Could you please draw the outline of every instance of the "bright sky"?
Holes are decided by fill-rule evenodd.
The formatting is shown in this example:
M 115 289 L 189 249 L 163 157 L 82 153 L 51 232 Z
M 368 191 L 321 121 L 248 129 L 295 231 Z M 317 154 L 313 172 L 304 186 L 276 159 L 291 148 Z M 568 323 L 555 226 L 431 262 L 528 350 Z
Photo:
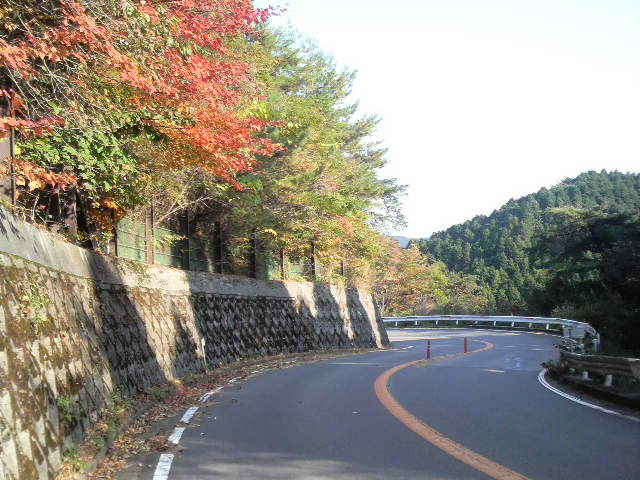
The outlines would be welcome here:
M 389 149 L 388 165 L 381 174 L 410 186 L 403 205 L 409 228 L 396 234 L 419 238 L 481 214 L 487 214 L 508 201 L 588 170 L 640 171 L 640 0 L 280 0 L 288 3 L 288 10 L 277 22 L 289 22 L 305 35 L 315 39 L 323 51 L 333 54 L 337 64 L 359 71 L 353 94 L 363 113 L 376 113 L 384 117 L 377 134 Z M 256 6 L 278 3 L 260 0 Z

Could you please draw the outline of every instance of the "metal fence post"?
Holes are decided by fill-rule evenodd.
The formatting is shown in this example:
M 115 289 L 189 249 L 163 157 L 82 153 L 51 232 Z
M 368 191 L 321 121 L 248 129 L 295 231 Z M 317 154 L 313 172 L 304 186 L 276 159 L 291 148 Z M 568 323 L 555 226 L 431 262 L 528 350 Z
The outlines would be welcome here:
M 311 274 L 312 280 L 316 280 L 316 262 L 315 243 L 311 242 L 310 263 Z
M 256 229 L 251 230 L 249 242 L 250 242 L 249 259 L 249 264 L 250 276 L 253 278 L 257 278 L 258 274 L 257 257 L 257 250 Z
M 221 274 L 223 273 L 223 239 L 221 221 L 215 221 L 214 224 L 213 238 L 213 242 L 214 272 Z
M 9 158 L 9 169 L 7 177 L 2 179 L 0 194 L 0 198 L 6 198 L 12 205 L 16 205 L 17 201 L 17 195 L 15 179 L 15 136 L 13 128 L 10 128 L 9 135 L 0 138 L 0 159 L 7 157 Z
M 180 235 L 185 237 L 181 242 L 181 250 L 182 258 L 181 260 L 182 268 L 189 271 L 191 267 L 190 262 L 190 258 L 189 237 L 190 233 L 189 224 L 188 213 L 185 211 L 179 215 L 179 221 Z
M 280 278 L 282 281 L 286 280 L 285 263 L 285 251 L 284 249 L 280 249 L 279 254 L 279 260 Z
M 150 264 L 154 264 L 153 232 L 154 223 L 153 214 L 153 205 L 152 203 L 146 211 L 145 220 L 145 257 L 146 263 Z

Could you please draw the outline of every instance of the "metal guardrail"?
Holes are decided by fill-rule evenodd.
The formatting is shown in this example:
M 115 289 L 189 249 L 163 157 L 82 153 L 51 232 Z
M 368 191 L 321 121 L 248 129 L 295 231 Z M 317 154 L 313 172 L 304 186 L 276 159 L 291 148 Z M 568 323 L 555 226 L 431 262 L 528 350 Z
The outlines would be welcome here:
M 446 326 L 452 326 L 452 322 L 457 326 L 505 326 L 514 328 L 518 327 L 532 329 L 534 325 L 544 325 L 544 330 L 559 331 L 565 337 L 574 339 L 583 342 L 588 333 L 595 351 L 600 342 L 599 334 L 590 324 L 573 320 L 558 318 L 514 316 L 489 316 L 467 315 L 439 315 L 435 316 L 383 317 L 383 323 L 392 324 L 396 327 L 407 326 L 407 322 L 416 326 L 432 323 L 438 328 L 441 322 L 446 322 Z
M 604 377 L 604 387 L 612 387 L 614 376 L 619 377 L 626 377 L 636 379 L 640 379 L 640 359 L 634 358 L 617 357 L 597 355 L 587 355 L 561 351 L 560 356 L 560 361 L 563 367 L 572 369 L 577 372 L 581 373 L 583 380 L 591 380 L 590 373 L 596 373 Z
M 640 359 L 597 355 L 587 355 L 561 351 L 560 359 L 563 364 L 578 371 L 596 372 L 602 375 L 621 375 L 640 379 Z

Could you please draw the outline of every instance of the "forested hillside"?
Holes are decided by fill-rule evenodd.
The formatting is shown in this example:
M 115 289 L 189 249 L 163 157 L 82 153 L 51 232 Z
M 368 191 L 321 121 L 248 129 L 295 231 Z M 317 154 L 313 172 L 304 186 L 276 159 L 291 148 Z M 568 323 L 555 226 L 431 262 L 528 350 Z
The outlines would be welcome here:
M 591 171 L 508 203 L 488 216 L 477 216 L 471 220 L 434 234 L 430 239 L 415 242 L 424 255 L 443 262 L 453 271 L 477 276 L 487 295 L 487 313 L 510 314 L 548 314 L 577 317 L 604 324 L 607 311 L 630 327 L 638 323 L 637 287 L 639 270 L 639 247 L 640 175 L 615 172 L 595 172 Z

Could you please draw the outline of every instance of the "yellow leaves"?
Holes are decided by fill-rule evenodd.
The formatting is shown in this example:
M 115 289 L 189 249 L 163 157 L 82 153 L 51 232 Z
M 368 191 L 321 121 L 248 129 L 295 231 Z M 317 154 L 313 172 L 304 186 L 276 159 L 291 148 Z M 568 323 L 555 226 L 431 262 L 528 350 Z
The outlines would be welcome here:
M 116 202 L 112 200 L 106 199 L 101 202 L 103 207 L 105 207 L 114 210 L 119 210 L 121 209 L 117 202 Z
M 119 204 L 115 200 L 108 198 L 104 198 L 99 201 L 92 203 L 89 213 L 90 217 L 95 221 L 102 231 L 110 231 L 117 224 L 120 219 L 124 216 L 125 212 Z

